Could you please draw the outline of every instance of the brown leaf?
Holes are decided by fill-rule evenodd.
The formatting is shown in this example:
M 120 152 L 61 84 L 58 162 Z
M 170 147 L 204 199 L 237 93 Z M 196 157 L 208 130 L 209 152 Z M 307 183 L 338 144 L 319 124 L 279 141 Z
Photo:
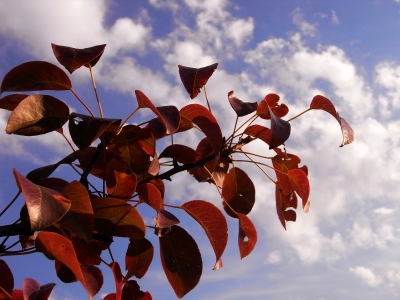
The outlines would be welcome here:
M 23 99 L 12 112 L 8 120 L 6 129 L 6 133 L 29 136 L 44 134 L 55 130 L 62 126 L 67 122 L 69 115 L 69 108 L 65 103 L 58 99 L 48 95 L 32 95 Z
M 0 89 L 0 93 L 15 91 L 19 92 L 24 91 L 55 90 L 71 90 L 72 86 L 71 82 L 67 74 L 60 68 L 50 63 L 43 61 L 31 61 L 19 65 L 11 70 L 4 76 Z
M 138 278 L 142 278 L 146 273 L 152 261 L 154 254 L 154 248 L 150 241 L 144 238 L 140 240 L 136 239 L 131 239 L 126 253 L 125 260 L 125 266 L 127 273 L 125 277 L 125 281 L 132 276 L 134 276 Z
M 251 221 L 246 215 L 239 213 L 238 212 L 239 226 L 239 233 L 238 238 L 239 250 L 241 259 L 242 259 L 250 254 L 254 248 L 257 241 L 257 234 L 256 229 L 254 225 Z
M 168 234 L 159 238 L 161 262 L 165 273 L 170 284 L 178 298 L 181 298 L 194 288 L 199 281 L 202 273 L 202 261 L 200 252 L 194 239 L 182 228 L 175 225 Z
M 207 82 L 217 67 L 219 63 L 215 63 L 206 67 L 198 68 L 193 68 L 187 67 L 180 65 L 178 65 L 180 77 L 183 84 L 190 96 L 192 100 L 199 94 L 200 90 Z
M 105 44 L 91 47 L 87 48 L 79 49 L 66 46 L 57 45 L 52 43 L 51 45 L 55 56 L 59 63 L 63 65 L 71 74 L 77 69 L 84 65 L 84 66 L 89 67 L 89 63 L 93 68 L 98 61 L 103 53 L 106 46 Z

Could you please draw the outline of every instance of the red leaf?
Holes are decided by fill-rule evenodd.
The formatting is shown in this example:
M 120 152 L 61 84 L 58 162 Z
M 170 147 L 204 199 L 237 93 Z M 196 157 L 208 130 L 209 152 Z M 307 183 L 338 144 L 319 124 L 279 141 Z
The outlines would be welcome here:
M 271 139 L 271 129 L 268 128 L 260 125 L 255 124 L 255 125 L 248 126 L 243 133 L 248 135 L 259 139 L 270 145 Z
M 257 115 L 264 119 L 270 119 L 270 114 L 269 109 L 270 107 L 272 111 L 276 117 L 281 118 L 285 116 L 288 112 L 289 111 L 288 107 L 284 104 L 282 104 L 278 105 L 279 99 L 280 99 L 279 95 L 271 93 L 272 94 L 267 94 L 264 98 L 259 104 L 257 108 Z
M 83 276 L 85 280 L 86 285 L 86 289 L 88 290 L 89 295 L 96 295 L 100 290 L 104 282 L 104 280 L 103 275 L 101 271 L 98 267 L 91 265 L 81 265 L 81 268 Z
M 101 243 L 95 239 L 91 239 L 89 243 L 87 242 L 83 239 L 77 236 L 76 236 L 72 238 L 72 243 L 76 253 L 78 261 L 82 264 L 87 265 L 98 265 L 101 263 L 101 259 L 100 255 L 102 251 L 102 246 L 98 244 Z
M 0 259 L 0 275 L 1 273 L 0 280 L 0 299 L 10 299 L 13 292 L 14 284 L 14 278 L 12 273 L 6 262 Z
M 148 108 L 152 110 L 163 123 L 165 126 L 167 134 L 171 134 L 177 131 L 179 127 L 180 117 L 178 109 L 174 106 L 165 106 L 155 107 L 151 101 L 144 93 L 139 90 L 135 90 L 135 94 L 138 102 L 138 106 L 141 108 Z
M 286 221 L 290 221 L 295 222 L 296 220 L 296 212 L 293 210 L 286 210 L 288 211 L 283 211 L 283 214 Z
M 110 235 L 122 237 L 127 237 L 136 239 L 140 239 L 144 238 L 145 232 L 145 225 L 141 216 L 136 209 L 125 201 L 113 198 L 98 198 L 96 199 L 92 199 L 92 203 L 94 214 L 94 230 Z
M 343 138 L 342 144 L 339 146 L 342 147 L 345 145 L 349 144 L 354 141 L 354 132 L 350 125 L 342 118 L 340 117 L 331 101 L 328 99 L 320 95 L 316 95 L 310 104 L 310 109 L 320 109 L 325 111 L 332 115 L 338 122 L 340 124 L 342 132 Z
M 202 261 L 200 252 L 194 239 L 182 228 L 178 226 L 172 226 L 171 231 L 167 234 L 159 238 L 160 244 L 160 250 L 161 262 L 165 273 L 170 284 L 174 290 L 178 298 L 181 298 L 194 288 L 199 281 L 202 273 Z
M 251 221 L 246 215 L 239 213 L 238 212 L 239 225 L 239 229 L 238 242 L 240 255 L 241 259 L 242 259 L 250 254 L 254 248 L 257 241 L 257 234 L 256 229 L 252 222 Z
M 0 100 L 0 108 L 12 111 L 17 107 L 20 102 L 29 96 L 30 95 L 24 94 L 12 94 L 2 97 Z
M 135 280 L 128 280 L 124 285 L 122 292 L 122 300 L 133 300 L 131 299 L 138 300 L 152 300 L 152 297 L 150 293 L 141 291 L 139 286 Z
M 278 217 L 281 223 L 285 230 L 286 230 L 286 221 L 291 221 L 295 222 L 296 220 L 296 215 L 295 211 L 291 210 L 285 210 L 290 207 L 297 208 L 297 198 L 295 193 L 293 192 L 288 196 L 286 196 L 280 188 L 278 184 L 276 186 L 275 196 L 276 202 L 276 209 Z
M 287 174 L 290 181 L 294 189 L 298 195 L 302 198 L 303 205 L 303 209 L 306 213 L 307 212 L 309 211 L 310 201 L 308 200 L 310 191 L 310 187 L 309 182 L 307 176 L 302 169 L 291 169 Z
M 256 111 L 258 105 L 257 102 L 252 103 L 248 102 L 244 102 L 236 97 L 233 90 L 228 93 L 228 99 L 230 104 L 236 113 L 238 117 L 244 116 Z
M 17 92 L 26 91 L 53 90 L 71 90 L 72 86 L 71 82 L 67 74 L 60 68 L 50 63 L 43 61 L 32 61 L 21 64 L 9 71 L 4 77 L 0 89 L 0 93 L 14 91 L 19 91 Z
M 196 160 L 196 151 L 189 147 L 184 145 L 176 144 L 172 144 L 165 148 L 163 152 L 159 155 L 159 158 L 168 157 L 173 159 L 182 164 L 185 164 L 193 162 Z
M 127 272 L 125 277 L 125 281 L 132 276 L 134 276 L 138 278 L 142 278 L 146 273 L 152 261 L 154 254 L 154 248 L 151 243 L 151 242 L 144 238 L 140 240 L 136 239 L 131 239 L 126 253 L 125 260 L 125 264 Z
M 251 210 L 254 205 L 255 201 L 255 188 L 253 183 L 246 173 L 242 170 L 234 166 L 225 177 L 223 184 L 222 191 L 222 196 L 224 200 L 223 204 L 224 208 L 228 215 L 234 218 L 238 218 L 237 213 L 248 214 Z M 230 207 L 225 203 L 226 200 Z M 232 208 L 235 212 L 230 209 Z
M 12 295 L 12 299 L 15 300 L 25 300 L 23 296 L 23 291 L 21 290 L 13 290 Z M 8 299 L 7 297 L 6 299 Z
M 24 299 L 31 300 L 47 300 L 50 295 L 52 291 L 52 290 L 56 284 L 54 283 L 47 284 L 41 286 L 36 280 L 29 278 L 25 278 L 22 285 L 23 295 Z
M 178 65 L 180 77 L 183 84 L 190 96 L 192 100 L 199 94 L 200 90 L 207 82 L 219 64 L 217 63 L 201 68 L 193 68 L 187 67 L 180 65 Z
M 118 263 L 113 261 L 110 265 L 110 267 L 113 273 L 115 281 L 116 289 L 115 298 L 116 300 L 120 300 L 122 296 L 122 292 L 123 278 L 122 273 L 120 267 Z
M 93 68 L 98 61 L 103 53 L 106 46 L 105 44 L 82 49 L 78 49 L 66 46 L 57 45 L 52 43 L 51 45 L 53 50 L 54 55 L 59 62 L 61 64 L 71 73 L 77 69 L 84 65 L 89 68 L 89 63 Z
M 39 186 L 33 183 L 27 179 L 16 170 L 14 169 L 13 171 L 18 185 L 22 191 L 28 212 L 32 231 L 38 231 L 51 225 L 61 219 L 71 207 L 71 201 L 59 192 L 55 190 Z
M 208 138 L 216 154 L 220 152 L 222 145 L 222 133 L 217 121 L 208 109 L 201 105 L 197 104 L 189 104 L 182 108 L 180 112 L 181 117 L 192 122 L 199 127 Z
M 69 117 L 69 129 L 72 140 L 77 145 L 80 150 L 84 150 L 88 148 L 94 141 L 100 137 L 106 132 L 111 135 L 116 131 L 121 122 L 121 119 L 114 119 L 98 118 L 84 115 L 76 113 L 72 113 Z
M 6 133 L 29 136 L 44 134 L 55 130 L 61 127 L 67 122 L 69 115 L 69 108 L 65 103 L 58 99 L 48 95 L 32 95 L 23 99 L 12 112 L 8 120 L 6 129 Z
M 221 257 L 224 251 L 227 244 L 228 238 L 228 228 L 226 219 L 219 209 L 214 205 L 206 201 L 202 200 L 193 200 L 183 204 L 181 207 L 202 226 L 208 237 L 215 253 L 216 257 L 216 265 Z
M 269 108 L 270 115 L 271 121 L 271 138 L 269 150 L 277 147 L 284 143 L 289 137 L 290 136 L 291 126 L 289 122 L 281 119 L 275 116 L 272 110 Z
M 292 154 L 286 153 L 285 156 L 277 155 L 272 159 L 273 166 L 276 171 L 275 171 L 279 185 L 285 195 L 290 195 L 294 190 L 294 189 L 287 175 L 288 171 L 293 169 L 297 169 L 300 162 L 300 158 Z
M 123 198 L 131 198 L 134 194 L 136 190 L 137 182 L 137 178 L 136 176 L 125 163 L 113 159 L 107 164 L 106 173 L 106 185 L 108 194 Z
M 163 206 L 163 201 L 162 196 L 160 191 L 154 184 L 150 183 L 146 183 L 141 185 L 140 185 L 137 191 L 139 196 L 139 200 L 146 203 L 154 209 L 154 210 L 159 211 Z

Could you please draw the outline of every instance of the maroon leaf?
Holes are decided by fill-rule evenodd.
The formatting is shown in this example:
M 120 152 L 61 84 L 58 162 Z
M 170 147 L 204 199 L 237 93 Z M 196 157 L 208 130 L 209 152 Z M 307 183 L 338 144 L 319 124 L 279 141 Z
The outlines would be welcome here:
M 92 199 L 92 203 L 94 214 L 94 230 L 110 235 L 138 239 L 144 238 L 145 232 L 145 225 L 142 218 L 136 209 L 125 201 L 113 198 L 98 198 L 96 199 Z
M 238 117 L 244 116 L 256 111 L 258 105 L 257 102 L 249 103 L 251 102 L 244 102 L 236 97 L 233 90 L 228 93 L 228 99 L 230 104 L 236 113 Z
M 275 171 L 279 185 L 285 195 L 290 195 L 294 190 L 293 186 L 287 175 L 290 170 L 299 168 L 300 158 L 295 155 L 286 152 L 285 156 L 277 155 L 272 159 L 273 166 L 276 170 Z
M 200 252 L 194 239 L 182 228 L 178 226 L 172 226 L 171 232 L 159 238 L 160 244 L 160 250 L 161 262 L 165 273 L 170 284 L 178 298 L 181 298 L 194 288 L 199 281 L 202 273 L 202 261 Z
M 17 107 L 19 103 L 27 97 L 30 95 L 24 94 L 12 94 L 2 97 L 0 100 L 0 108 L 12 111 Z
M 151 101 L 144 93 L 139 90 L 135 90 L 135 94 L 138 102 L 138 106 L 141 108 L 145 107 L 151 109 L 163 123 L 165 126 L 167 134 L 171 134 L 177 131 L 179 127 L 180 117 L 178 109 L 174 106 L 165 106 L 155 107 Z
M 139 196 L 139 200 L 146 203 L 154 209 L 154 210 L 159 211 L 163 206 L 163 199 L 160 191 L 154 184 L 150 183 L 147 183 L 140 185 L 137 191 Z
M 248 135 L 259 139 L 270 145 L 271 139 L 271 129 L 268 128 L 260 125 L 255 124 L 255 125 L 248 126 L 243 133 Z
M 181 118 L 183 118 L 190 121 L 199 127 L 208 138 L 216 154 L 220 152 L 222 145 L 222 133 L 217 121 L 210 111 L 202 105 L 196 104 L 189 104 L 182 108 L 180 112 Z
M 38 231 L 51 225 L 61 219 L 71 207 L 71 201 L 59 192 L 55 190 L 39 186 L 33 183 L 27 179 L 16 170 L 14 168 L 13 172 L 18 185 L 22 191 L 28 212 L 32 231 Z
M 184 145 L 177 144 L 173 144 L 164 149 L 164 150 L 159 156 L 159 158 L 168 157 L 173 159 L 182 164 L 185 164 L 193 162 L 196 160 L 196 151 L 189 147 Z
M 193 68 L 187 67 L 180 65 L 178 65 L 180 77 L 183 84 L 190 96 L 192 100 L 199 94 L 200 90 L 207 82 L 219 64 L 217 63 L 201 68 Z
M 294 210 L 285 210 L 290 207 L 297 208 L 297 198 L 295 193 L 293 192 L 288 196 L 283 193 L 278 184 L 276 186 L 275 196 L 276 202 L 276 209 L 278 217 L 281 223 L 285 230 L 286 230 L 286 221 L 291 221 L 295 222 L 296 220 L 296 214 Z
M 306 212 L 310 211 L 309 210 L 310 202 L 308 198 L 309 198 L 310 188 L 309 182 L 307 176 L 302 169 L 291 169 L 287 174 L 290 181 L 293 187 L 296 192 L 302 199 L 303 205 L 303 210 Z
M 246 215 L 239 213 L 238 214 L 239 223 L 239 227 L 238 242 L 240 255 L 241 259 L 242 259 L 250 254 L 254 248 L 257 241 L 257 234 L 256 229 L 252 222 L 251 221 Z
M 52 283 L 44 285 L 40 285 L 36 280 L 30 278 L 26 278 L 23 282 L 22 287 L 24 299 L 31 300 L 47 300 L 50 295 L 53 289 L 56 284 Z
M 269 109 L 270 108 L 276 117 L 281 118 L 285 116 L 288 112 L 289 111 L 288 107 L 284 104 L 277 105 L 279 101 L 280 97 L 276 94 L 274 94 L 270 93 L 272 94 L 267 94 L 263 100 L 260 103 L 257 108 L 257 115 L 264 119 L 269 119 L 271 118 L 270 114 Z
M 121 119 L 114 119 L 98 118 L 84 115 L 76 113 L 72 113 L 69 117 L 69 129 L 72 140 L 77 145 L 80 150 L 84 150 L 88 148 L 92 143 L 104 133 L 110 130 L 109 134 L 111 135 L 117 129 L 121 122 Z
M 270 115 L 271 121 L 271 140 L 269 149 L 272 149 L 277 147 L 284 143 L 289 137 L 290 136 L 291 126 L 289 122 L 281 119 L 275 116 L 272 110 L 269 108 Z
M 0 258 L 0 275 L 1 273 L 0 280 L 0 299 L 10 299 L 13 292 L 14 284 L 14 278 L 12 273 L 10 269 L 6 263 L 2 260 Z
M 149 292 L 145 292 L 141 291 L 139 286 L 135 280 L 128 280 L 124 285 L 122 292 L 122 300 L 133 300 L 131 299 L 138 300 L 152 300 L 152 297 Z
M 124 280 L 126 281 L 128 279 L 132 276 L 134 276 L 138 278 L 142 278 L 146 273 L 152 261 L 154 254 L 154 248 L 151 243 L 151 242 L 144 238 L 140 240 L 136 239 L 131 239 L 126 253 L 125 260 L 125 264 L 127 272 Z
M 113 261 L 109 266 L 111 269 L 113 273 L 115 281 L 116 289 L 115 298 L 109 298 L 111 299 L 120 300 L 122 296 L 122 292 L 123 278 L 121 270 L 119 265 L 117 262 Z
M 246 173 L 242 170 L 234 166 L 225 177 L 223 184 L 222 190 L 223 204 L 224 208 L 228 215 L 234 218 L 238 218 L 237 213 L 246 214 L 250 212 L 254 205 L 255 201 L 255 188 L 253 183 Z
M 11 134 L 23 135 L 28 136 L 44 134 L 55 130 L 61 127 L 67 122 L 69 115 L 69 108 L 65 103 L 58 99 L 48 95 L 31 95 L 22 100 L 12 112 L 9 118 L 6 129 L 6 133 Z
M 206 201 L 202 200 L 193 200 L 183 204 L 181 207 L 202 226 L 208 237 L 215 253 L 216 257 L 216 266 L 221 257 L 227 244 L 228 238 L 228 228 L 226 219 L 219 209 L 214 205 Z
M 77 69 L 84 65 L 89 68 L 89 63 L 93 68 L 98 61 L 103 53 L 106 46 L 105 44 L 82 49 L 78 49 L 66 46 L 62 46 L 58 45 L 52 43 L 51 45 L 53 50 L 54 55 L 59 62 L 61 64 L 71 73 Z
M 25 91 L 54 90 L 71 90 L 72 86 L 71 82 L 67 74 L 60 68 L 50 63 L 43 61 L 32 61 L 21 64 L 9 71 L 4 77 L 0 89 L 0 93 L 7 92 L 16 91 L 20 92 Z
M 101 271 L 98 267 L 91 265 L 81 265 L 81 268 L 83 276 L 85 280 L 86 288 L 90 296 L 91 295 L 96 295 L 100 290 L 103 284 L 104 280 L 103 275 Z
M 98 265 L 101 263 L 101 259 L 100 255 L 102 251 L 102 247 L 97 240 L 93 239 L 90 240 L 90 242 L 86 242 L 85 240 L 77 236 L 76 236 L 72 238 L 72 243 L 76 253 L 78 261 L 82 264 L 93 265 Z
M 107 164 L 106 173 L 106 185 L 108 194 L 123 198 L 131 198 L 134 194 L 136 190 L 137 182 L 137 178 L 136 176 L 125 163 L 120 162 L 114 159 L 113 159 Z

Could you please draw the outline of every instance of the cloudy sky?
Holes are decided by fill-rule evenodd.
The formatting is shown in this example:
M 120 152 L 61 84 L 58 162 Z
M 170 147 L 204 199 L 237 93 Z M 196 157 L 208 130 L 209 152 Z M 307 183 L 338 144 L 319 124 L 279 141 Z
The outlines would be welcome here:
M 232 90 L 243 101 L 260 101 L 267 93 L 277 93 L 290 109 L 289 118 L 307 108 L 314 95 L 321 94 L 331 99 L 339 112 L 353 127 L 357 141 L 347 147 L 339 148 L 342 139 L 339 125 L 328 113 L 313 111 L 292 122 L 292 135 L 286 147 L 287 151 L 298 155 L 308 167 L 311 187 L 311 209 L 307 215 L 299 209 L 297 222 L 288 224 L 286 232 L 281 226 L 275 211 L 274 186 L 262 173 L 249 169 L 257 190 L 256 206 L 249 216 L 257 226 L 259 241 L 252 254 L 241 261 L 237 250 L 236 223 L 230 222 L 230 238 L 221 271 L 212 271 L 214 255 L 201 228 L 177 212 L 184 227 L 197 239 L 204 257 L 203 277 L 196 289 L 187 295 L 188 299 L 398 299 L 400 292 L 400 223 L 399 219 L 400 171 L 400 113 L 400 0 L 277 1 L 181 0 L 173 1 L 151 0 L 123 1 L 84 0 L 56 1 L 0 1 L 0 79 L 15 65 L 32 60 L 44 60 L 56 63 L 49 43 L 83 48 L 107 43 L 104 55 L 94 69 L 105 116 L 124 119 L 137 105 L 133 90 L 140 89 L 157 105 L 173 104 L 180 108 L 192 102 L 180 82 L 177 65 L 202 67 L 216 62 L 220 65 L 206 86 L 211 105 L 226 137 L 230 134 L 236 118 L 227 101 L 227 93 Z M 0 129 L 0 160 L 2 167 L 0 186 L 0 206 L 5 206 L 17 191 L 12 174 L 12 167 L 24 174 L 37 167 L 55 162 L 68 153 L 68 146 L 57 133 L 52 133 L 34 139 L 7 135 Z M 19 288 L 24 277 L 33 277 L 41 283 L 57 282 L 52 299 L 83 299 L 84 291 L 80 284 L 63 285 L 55 276 L 52 263 L 39 255 L 6 259 L 13 271 Z M 167 201 L 174 204 L 193 199 L 205 199 L 219 205 L 221 201 L 215 188 L 206 183 L 198 184 L 187 174 L 179 174 L 167 187 Z M 175 299 L 160 267 L 155 236 L 149 235 L 156 248 L 155 260 L 147 275 L 138 282 L 144 290 L 149 290 L 155 299 Z M 96 106 L 87 70 L 79 70 L 71 76 L 75 90 L 95 110 Z M 20 198 L 18 204 L 0 220 L 1 225 L 14 221 L 24 200 Z M 56 94 L 74 110 L 85 113 L 67 91 Z M 106 283 L 97 298 L 113 290 L 112 274 L 104 268 Z M 198 135 L 180 136 L 178 141 L 196 147 Z M 9 112 L 0 111 L 0 125 L 5 128 Z M 124 245 L 114 250 L 123 267 Z M 252 151 L 269 152 L 262 143 L 253 146 Z M 205 104 L 203 92 L 194 102 Z

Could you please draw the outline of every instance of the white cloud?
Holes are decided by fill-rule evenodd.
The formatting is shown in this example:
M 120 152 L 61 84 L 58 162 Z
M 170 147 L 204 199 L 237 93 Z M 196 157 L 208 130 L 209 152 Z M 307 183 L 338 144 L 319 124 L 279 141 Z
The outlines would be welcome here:
M 396 210 L 396 209 L 384 207 L 380 207 L 376 209 L 375 208 L 373 212 L 377 214 L 384 215 L 389 215 L 393 214 Z
M 279 251 L 274 251 L 268 254 L 266 262 L 269 264 L 279 264 L 282 260 L 282 259 L 281 255 Z
M 291 14 L 292 16 L 292 21 L 300 30 L 303 34 L 309 36 L 313 36 L 315 35 L 317 30 L 316 25 L 309 23 L 308 22 L 304 20 L 304 16 L 302 12 L 298 6 Z
M 339 18 L 338 18 L 335 10 L 332 10 L 331 13 L 332 13 L 331 16 L 331 20 L 332 24 L 337 25 L 341 22 L 340 21 Z
M 368 285 L 372 287 L 377 287 L 382 283 L 382 279 L 374 273 L 371 269 L 361 266 L 357 266 L 357 267 L 349 269 L 351 273 L 352 273 L 363 281 Z

